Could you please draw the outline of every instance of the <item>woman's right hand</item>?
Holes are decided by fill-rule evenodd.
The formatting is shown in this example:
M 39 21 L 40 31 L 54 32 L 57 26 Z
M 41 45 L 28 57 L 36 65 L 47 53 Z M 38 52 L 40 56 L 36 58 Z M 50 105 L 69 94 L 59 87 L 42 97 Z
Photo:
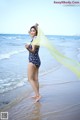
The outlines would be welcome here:
M 28 43 L 27 45 L 26 43 L 25 48 L 28 49 L 30 45 Z

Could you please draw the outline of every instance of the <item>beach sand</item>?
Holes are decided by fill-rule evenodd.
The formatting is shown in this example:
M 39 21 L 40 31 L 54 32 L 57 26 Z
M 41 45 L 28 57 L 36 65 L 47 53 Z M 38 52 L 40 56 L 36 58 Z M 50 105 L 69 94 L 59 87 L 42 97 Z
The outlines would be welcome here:
M 41 100 L 39 102 L 35 103 L 34 104 L 34 99 L 33 99 L 30 97 L 34 94 L 30 85 L 29 89 L 28 87 L 27 89 L 25 85 L 25 89 L 26 89 L 24 93 L 21 93 L 21 89 L 19 93 L 20 97 L 16 99 L 12 102 L 8 104 L 2 109 L 1 108 L 0 112 L 8 112 L 8 119 L 11 120 L 80 120 L 80 81 L 73 73 L 63 66 L 60 67 L 60 68 L 54 71 L 50 71 L 49 73 L 45 73 L 44 75 L 40 76 L 39 80 L 40 84 L 40 92 L 42 96 Z M 41 82 L 41 81 L 44 81 L 42 85 Z M 16 94 L 16 92 L 13 93 Z

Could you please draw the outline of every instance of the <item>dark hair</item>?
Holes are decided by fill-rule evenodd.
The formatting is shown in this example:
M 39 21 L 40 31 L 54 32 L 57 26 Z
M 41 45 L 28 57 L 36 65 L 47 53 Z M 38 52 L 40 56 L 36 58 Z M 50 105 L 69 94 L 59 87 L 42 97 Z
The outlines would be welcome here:
M 30 29 L 30 32 L 32 28 L 34 28 L 36 32 L 36 37 L 38 33 L 38 31 L 36 26 L 32 26 Z

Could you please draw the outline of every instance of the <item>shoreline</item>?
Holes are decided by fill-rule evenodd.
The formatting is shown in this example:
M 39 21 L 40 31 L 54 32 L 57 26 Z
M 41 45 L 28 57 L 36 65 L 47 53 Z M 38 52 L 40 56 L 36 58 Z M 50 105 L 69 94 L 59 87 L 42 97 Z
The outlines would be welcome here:
M 4 108 L 1 110 L 0 111 L 7 111 L 9 114 L 9 120 L 29 120 L 43 120 L 47 119 L 54 120 L 52 119 L 61 120 L 75 120 L 75 119 L 79 120 L 80 118 L 80 91 L 80 82 L 74 74 L 66 68 L 65 69 L 62 65 L 61 68 L 56 70 L 57 71 L 50 72 L 43 76 L 41 76 L 39 81 L 40 83 L 40 92 L 42 96 L 41 101 L 34 104 L 34 100 L 31 97 L 33 93 L 33 92 L 30 86 L 28 89 L 26 86 L 24 88 L 23 86 L 21 91 L 26 91 L 19 94 L 23 95 L 22 96 L 16 99 L 15 100 L 15 101 L 9 104 Z M 17 94 L 15 91 L 14 94 L 16 93 Z M 43 83 L 41 82 L 44 81 Z M 20 90 L 19 88 L 19 90 L 18 93 Z

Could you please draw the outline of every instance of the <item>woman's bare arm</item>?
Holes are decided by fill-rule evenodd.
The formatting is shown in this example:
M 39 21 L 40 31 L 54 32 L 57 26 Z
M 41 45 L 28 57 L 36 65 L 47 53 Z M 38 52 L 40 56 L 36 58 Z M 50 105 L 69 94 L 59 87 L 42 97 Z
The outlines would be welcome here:
M 31 52 L 32 53 L 34 53 L 37 47 L 38 46 L 32 45 L 32 49 L 31 50 L 29 46 L 31 45 L 26 44 L 25 46 L 27 50 Z

